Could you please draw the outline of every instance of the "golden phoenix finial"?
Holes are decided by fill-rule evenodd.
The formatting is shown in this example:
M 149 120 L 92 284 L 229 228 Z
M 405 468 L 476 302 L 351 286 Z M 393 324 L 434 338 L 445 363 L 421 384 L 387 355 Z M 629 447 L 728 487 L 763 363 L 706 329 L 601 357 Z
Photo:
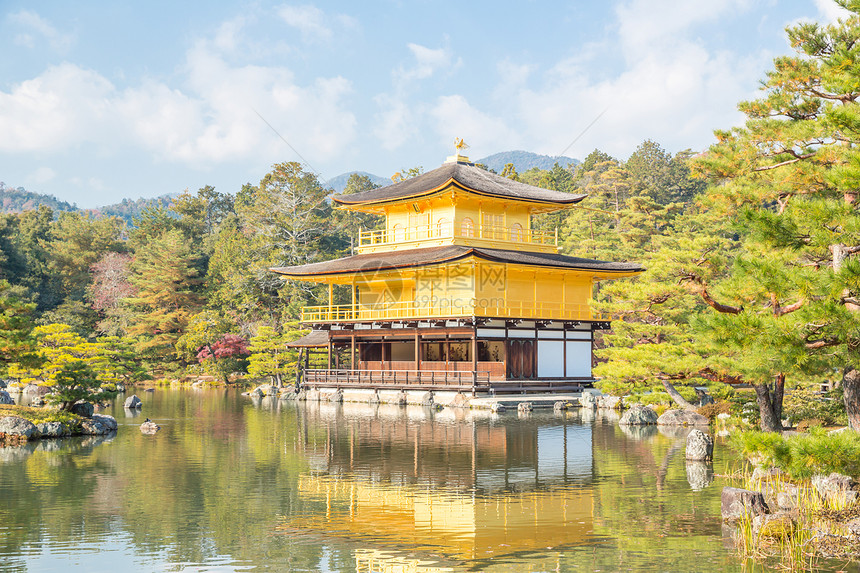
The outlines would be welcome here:
M 468 149 L 469 147 L 462 138 L 455 138 L 454 143 L 455 147 L 458 151 L 459 152 L 465 149 Z

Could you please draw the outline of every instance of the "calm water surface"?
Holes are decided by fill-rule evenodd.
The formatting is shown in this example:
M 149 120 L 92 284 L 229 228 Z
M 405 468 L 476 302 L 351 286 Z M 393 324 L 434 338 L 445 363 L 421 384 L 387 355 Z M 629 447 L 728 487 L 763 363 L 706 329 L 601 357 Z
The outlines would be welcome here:
M 141 415 L 124 414 L 121 399 L 112 411 L 121 425 L 116 437 L 35 442 L 19 448 L 0 448 L 0 571 L 345 571 L 350 572 L 529 571 L 698 571 L 742 569 L 720 527 L 719 498 L 724 479 L 712 477 L 739 467 L 740 461 L 718 443 L 713 467 L 685 464 L 683 435 L 650 428 L 622 431 L 614 413 L 534 413 L 528 416 L 379 405 L 279 403 L 270 399 L 254 400 L 224 390 L 159 390 L 140 394 L 145 404 Z M 142 436 L 137 427 L 148 416 L 163 427 L 156 436 Z

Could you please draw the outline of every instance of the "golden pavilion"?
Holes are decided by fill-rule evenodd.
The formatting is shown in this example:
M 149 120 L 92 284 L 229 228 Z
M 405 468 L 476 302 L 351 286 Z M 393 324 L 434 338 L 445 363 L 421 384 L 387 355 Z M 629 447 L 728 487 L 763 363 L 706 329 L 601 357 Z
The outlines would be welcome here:
M 354 255 L 329 261 L 271 269 L 287 278 L 328 284 L 328 304 L 303 308 L 300 321 L 314 330 L 292 346 L 326 348 L 327 368 L 305 370 L 302 383 L 306 388 L 372 388 L 509 393 L 570 391 L 591 383 L 593 331 L 608 328 L 608 322 L 590 310 L 594 282 L 635 275 L 643 270 L 638 264 L 593 260 L 559 254 L 558 232 L 534 229 L 532 216 L 572 207 L 587 196 L 535 187 L 497 175 L 476 166 L 458 151 L 439 168 L 392 185 L 353 194 L 332 197 L 339 208 L 385 216 L 385 228 L 360 233 Z M 350 291 L 349 304 L 335 304 L 333 288 L 344 284 Z

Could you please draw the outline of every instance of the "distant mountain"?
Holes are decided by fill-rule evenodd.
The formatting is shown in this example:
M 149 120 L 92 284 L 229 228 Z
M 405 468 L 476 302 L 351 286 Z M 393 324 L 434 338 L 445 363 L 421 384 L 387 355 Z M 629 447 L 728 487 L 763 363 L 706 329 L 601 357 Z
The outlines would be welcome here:
M 58 199 L 51 195 L 44 194 L 28 191 L 22 187 L 6 187 L 4 183 L 0 181 L 0 213 L 17 213 L 37 209 L 40 205 L 44 205 L 52 209 L 56 213 L 77 211 L 105 217 L 115 216 L 123 219 L 129 224 L 147 208 L 159 206 L 168 207 L 176 194 L 164 195 L 156 198 L 124 199 L 119 203 L 92 209 L 82 209 L 73 204 Z
M 553 157 L 520 150 L 516 150 L 497 153 L 475 161 L 483 164 L 499 174 L 507 163 L 512 163 L 517 172 L 521 173 L 535 167 L 544 170 L 550 170 L 556 162 L 562 167 L 572 164 L 577 165 L 580 161 L 573 158 L 562 156 Z
M 58 199 L 51 195 L 47 195 L 28 191 L 22 187 L 13 188 L 4 186 L 6 184 L 0 181 L 0 212 L 6 213 L 15 212 L 20 212 L 37 209 L 41 205 L 45 205 L 55 211 L 73 211 L 77 210 L 77 206 Z
M 93 209 L 86 210 L 98 216 L 104 216 L 109 217 L 114 216 L 124 219 L 129 225 L 133 224 L 133 219 L 139 217 L 146 209 L 161 206 L 167 208 L 178 194 L 168 194 L 153 198 L 141 198 L 136 200 L 124 199 L 119 203 Z
M 390 178 L 381 177 L 367 172 L 359 171 L 355 171 L 342 174 L 332 178 L 323 184 L 333 189 L 338 193 L 342 193 L 346 186 L 349 178 L 354 173 L 360 175 L 369 177 L 371 181 L 381 186 L 390 185 L 392 182 Z

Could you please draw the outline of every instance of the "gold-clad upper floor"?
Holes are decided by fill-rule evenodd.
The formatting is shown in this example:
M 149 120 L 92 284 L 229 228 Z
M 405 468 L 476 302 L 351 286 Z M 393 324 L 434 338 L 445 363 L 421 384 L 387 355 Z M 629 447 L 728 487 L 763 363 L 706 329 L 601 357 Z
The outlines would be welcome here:
M 460 155 L 455 160 L 425 174 L 384 187 L 354 194 L 334 196 L 333 201 L 341 208 L 384 215 L 386 220 L 384 229 L 360 232 L 357 248 L 359 254 L 451 245 L 456 245 L 550 253 L 558 252 L 557 230 L 548 231 L 532 229 L 532 215 L 566 208 L 580 202 L 586 196 L 539 188 L 490 173 L 469 163 Z

